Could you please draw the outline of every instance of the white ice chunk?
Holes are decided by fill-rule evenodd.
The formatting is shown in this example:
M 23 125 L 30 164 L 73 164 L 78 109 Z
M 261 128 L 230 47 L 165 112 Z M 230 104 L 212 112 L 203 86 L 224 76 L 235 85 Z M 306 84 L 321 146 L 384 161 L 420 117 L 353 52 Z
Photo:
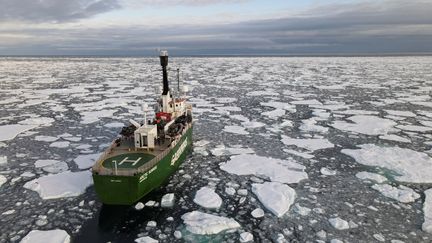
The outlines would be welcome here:
M 408 203 L 413 202 L 421 196 L 412 189 L 405 186 L 401 185 L 398 187 L 394 187 L 390 185 L 386 184 L 376 184 L 372 186 L 373 189 L 379 191 L 383 196 L 391 198 L 403 203 Z
M 252 242 L 254 238 L 252 234 L 248 232 L 244 232 L 240 234 L 240 236 L 239 241 L 243 243 L 248 242 Z
M 323 175 L 330 176 L 336 175 L 337 173 L 337 171 L 328 169 L 329 168 L 323 167 L 320 169 L 320 173 Z
M 215 192 L 213 188 L 205 187 L 203 187 L 197 191 L 195 197 L 193 201 L 197 204 L 205 208 L 210 209 L 218 209 L 222 204 L 222 200 L 219 195 Z
M 363 172 L 358 172 L 356 175 L 356 177 L 362 180 L 367 180 L 374 181 L 378 183 L 382 183 L 388 180 L 387 179 L 387 178 L 379 174 L 369 172 L 361 171 Z
M 432 159 L 425 153 L 415 151 L 408 149 L 396 147 L 382 147 L 371 144 L 359 145 L 360 149 L 343 149 L 341 152 L 354 158 L 358 163 L 369 166 L 377 166 L 391 170 L 395 172 L 394 178 L 399 181 L 403 182 L 420 183 L 432 183 Z
M 383 135 L 379 136 L 380 139 L 389 140 L 405 143 L 411 143 L 411 140 L 407 138 L 402 137 L 397 135 L 391 134 L 387 134 L 389 135 Z
M 58 229 L 53 229 L 55 230 L 40 231 L 42 230 L 33 230 L 28 233 L 20 242 L 21 243 L 69 243 L 70 241 L 70 237 L 68 233 L 66 231 Z
M 311 118 L 302 121 L 302 125 L 298 128 L 303 131 L 312 132 L 324 133 L 328 132 L 328 128 L 327 127 L 319 126 L 321 125 L 316 125 L 317 122 L 315 118 Z
M 416 114 L 410 111 L 406 111 L 394 110 L 385 110 L 388 114 L 396 116 L 411 117 L 416 117 Z
M 264 217 L 265 213 L 264 212 L 261 208 L 258 208 L 254 209 L 251 213 L 251 215 L 255 218 L 259 218 Z
M 69 141 L 57 141 L 59 142 L 54 142 L 49 145 L 49 147 L 61 148 L 65 148 L 69 147 L 70 143 Z
M 58 137 L 49 136 L 45 136 L 39 135 L 40 136 L 36 136 L 35 139 L 37 141 L 49 142 L 53 142 L 59 139 Z
M 350 123 L 343 121 L 336 121 L 330 125 L 339 130 L 348 131 L 369 135 L 384 135 L 388 133 L 398 131 L 393 127 L 397 125 L 397 123 L 391 120 L 385 119 L 379 117 L 373 116 L 369 116 L 357 115 L 359 116 L 354 116 L 347 118 L 355 123 Z
M 289 149 L 283 149 L 284 152 L 297 156 L 307 159 L 315 158 L 314 157 L 314 155 L 307 153 L 300 152 L 295 150 Z
M 161 207 L 165 207 L 165 208 L 169 207 L 173 207 L 174 205 L 175 197 L 174 193 L 170 193 L 166 194 L 162 197 L 161 202 Z
M 0 165 L 3 165 L 7 163 L 7 156 L 0 156 Z
M 290 102 L 291 104 L 298 105 L 311 105 L 315 106 L 318 105 L 318 106 L 322 105 L 322 103 L 315 99 L 310 99 L 312 100 L 302 100 Z
M 36 125 L 23 125 L 16 124 L 12 125 L 6 125 L 0 126 L 0 141 L 6 141 L 14 139 L 17 135 L 26 131 L 33 129 L 37 127 Z
M 334 218 L 331 218 L 328 220 L 329 222 L 335 229 L 340 230 L 344 230 L 349 229 L 349 223 L 346 221 L 338 217 Z
M 415 125 L 399 125 L 395 127 L 406 131 L 419 132 L 427 132 L 432 131 L 432 127 L 428 127 Z
M 296 139 L 288 137 L 289 136 L 282 135 L 282 139 L 281 141 L 286 145 L 294 145 L 298 147 L 304 148 L 308 150 L 313 151 L 322 149 L 333 148 L 335 144 L 330 143 L 327 139 Z
M 272 119 L 276 119 L 280 117 L 285 115 L 286 111 L 282 109 L 273 109 L 275 110 L 264 112 L 263 111 L 262 115 L 266 116 Z
M 242 155 L 232 156 L 229 161 L 220 164 L 220 168 L 225 171 L 229 173 L 240 175 L 263 175 L 273 181 L 285 183 L 297 183 L 302 180 L 308 178 L 307 172 L 304 172 L 305 168 L 304 166 L 295 162 L 291 161 L 265 157 L 255 155 L 243 154 Z
M 282 217 L 289 210 L 291 205 L 293 204 L 296 197 L 296 193 L 295 190 L 287 185 L 277 182 L 265 182 L 262 184 L 252 184 L 252 191 L 258 198 L 265 208 L 266 208 L 278 217 Z
M 265 126 L 265 124 L 260 122 L 254 121 L 249 121 L 247 122 L 242 122 L 242 126 L 246 128 L 247 129 L 252 129 L 259 128 Z
M 86 169 L 91 167 L 100 156 L 100 154 L 98 153 L 96 154 L 92 154 L 80 155 L 75 158 L 74 161 L 78 166 L 79 169 Z
M 432 188 L 425 191 L 425 200 L 423 206 L 424 218 L 424 222 L 422 226 L 423 231 L 427 232 L 432 234 Z
M 250 148 L 233 147 L 227 147 L 223 145 L 218 145 L 218 146 L 212 149 L 211 150 L 210 152 L 215 156 L 229 155 L 246 154 L 253 154 L 256 152 Z
M 232 229 L 241 228 L 240 224 L 233 219 L 200 212 L 198 211 L 193 211 L 185 214 L 181 217 L 186 225 L 186 229 L 190 232 L 194 234 L 206 235 L 213 234 L 217 234 L 223 231 Z
M 135 209 L 139 211 L 140 210 L 142 210 L 145 206 L 142 202 L 138 202 L 134 207 Z
M 159 241 L 152 238 L 148 236 L 144 236 L 146 237 L 141 237 L 134 240 L 137 243 L 158 243 Z
M 88 186 L 92 185 L 92 181 L 91 172 L 89 171 L 73 172 L 67 171 L 57 174 L 49 175 L 40 177 L 29 182 L 25 183 L 24 188 L 29 189 L 35 191 L 39 194 L 42 199 L 52 199 L 66 197 L 70 197 L 77 196 L 83 193 Z
M 243 135 L 247 135 L 250 133 L 246 131 L 244 127 L 233 125 L 231 126 L 225 126 L 223 131 L 230 133 L 238 134 Z
M 7 178 L 3 175 L 0 175 L 0 187 L 7 182 Z
M 59 160 L 37 160 L 35 163 L 35 167 L 38 168 L 43 168 L 41 169 L 49 173 L 57 173 L 61 172 L 66 171 L 68 170 L 68 166 L 67 163 L 58 161 Z

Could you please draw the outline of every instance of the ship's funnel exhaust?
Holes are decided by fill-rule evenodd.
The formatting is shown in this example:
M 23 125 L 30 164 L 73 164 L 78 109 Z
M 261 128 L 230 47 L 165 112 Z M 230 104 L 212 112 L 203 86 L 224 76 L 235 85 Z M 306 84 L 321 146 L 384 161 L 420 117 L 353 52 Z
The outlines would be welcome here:
M 160 54 L 160 60 L 162 68 L 163 74 L 163 91 L 162 95 L 167 95 L 169 90 L 168 77 L 167 73 L 168 57 L 168 52 L 166 51 L 161 51 Z

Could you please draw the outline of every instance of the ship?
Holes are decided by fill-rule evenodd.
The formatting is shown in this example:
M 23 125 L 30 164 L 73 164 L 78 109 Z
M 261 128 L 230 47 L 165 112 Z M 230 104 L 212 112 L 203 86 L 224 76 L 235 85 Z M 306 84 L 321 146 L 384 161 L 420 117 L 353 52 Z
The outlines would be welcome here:
M 192 132 L 193 128 L 192 105 L 187 103 L 187 99 L 180 96 L 179 72 L 177 77 L 179 89 L 175 97 L 170 91 L 167 70 L 168 62 L 168 51 L 161 51 L 159 56 L 162 69 L 162 77 L 163 88 L 161 96 L 157 101 L 155 107 L 155 114 L 153 120 L 147 120 L 148 105 L 143 104 L 144 120 L 140 123 L 131 119 L 129 125 L 122 128 L 119 135 L 101 155 L 92 168 L 92 175 L 96 194 L 103 204 L 112 205 L 131 205 L 137 202 L 149 193 L 164 184 L 179 167 L 191 150 L 192 144 Z

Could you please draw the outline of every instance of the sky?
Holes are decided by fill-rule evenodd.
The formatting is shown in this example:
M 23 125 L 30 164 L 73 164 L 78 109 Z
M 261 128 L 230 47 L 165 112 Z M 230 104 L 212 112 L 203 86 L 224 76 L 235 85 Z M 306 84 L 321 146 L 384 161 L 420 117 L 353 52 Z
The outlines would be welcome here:
M 283 0 L 103 0 L 0 0 L 0 55 L 154 55 L 158 49 L 166 49 L 175 55 L 330 55 L 432 53 L 432 0 Z

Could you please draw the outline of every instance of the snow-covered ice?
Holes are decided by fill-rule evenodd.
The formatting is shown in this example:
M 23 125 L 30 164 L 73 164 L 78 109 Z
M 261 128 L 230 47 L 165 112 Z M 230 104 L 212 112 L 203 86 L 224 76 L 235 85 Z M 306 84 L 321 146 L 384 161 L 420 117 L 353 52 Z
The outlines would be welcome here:
M 432 188 L 430 189 L 429 189 L 424 192 L 425 196 L 425 200 L 423 205 L 424 221 L 422 227 L 423 230 L 427 232 L 432 234 Z
M 28 125 L 14 124 L 12 125 L 6 125 L 0 126 L 0 142 L 2 141 L 6 141 L 14 139 L 17 135 L 26 131 L 33 129 L 37 127 L 36 125 Z
M 205 208 L 210 209 L 218 209 L 222 204 L 222 200 L 218 194 L 217 194 L 213 188 L 205 187 L 203 187 L 197 191 L 193 200 L 195 203 Z
M 252 242 L 254 239 L 252 234 L 248 232 L 244 232 L 240 234 L 240 236 L 239 241 L 243 243 L 248 242 Z
M 412 189 L 408 187 L 401 185 L 398 187 L 394 187 L 390 185 L 386 184 L 376 184 L 372 186 L 372 188 L 378 191 L 383 195 L 387 197 L 391 198 L 403 203 L 408 203 L 413 202 L 421 196 Z
M 229 126 L 225 126 L 223 131 L 230 133 L 232 133 L 242 135 L 247 135 L 250 133 L 245 130 L 245 127 L 233 125 Z
M 286 145 L 292 145 L 312 151 L 323 149 L 332 148 L 334 147 L 334 144 L 333 144 L 326 139 L 317 138 L 315 139 L 296 139 L 288 137 L 284 135 L 282 135 L 282 139 L 281 141 Z
M 349 223 L 345 220 L 344 220 L 339 217 L 334 217 L 336 218 L 332 218 L 328 219 L 329 222 L 335 229 L 340 230 L 344 230 L 349 229 Z
M 395 141 L 405 143 L 410 143 L 411 141 L 410 139 L 406 138 L 393 134 L 388 134 L 386 135 L 382 135 L 378 137 L 381 139 Z
M 56 229 L 52 230 L 33 230 L 28 233 L 20 242 L 21 243 L 69 243 L 70 241 L 70 236 L 66 231 L 59 229 Z
M 251 215 L 255 218 L 260 218 L 264 217 L 265 213 L 263 212 L 265 211 L 260 208 L 258 208 L 254 209 L 251 213 Z
M 159 241 L 152 238 L 148 236 L 143 236 L 145 237 L 141 237 L 134 240 L 137 243 L 158 243 Z
M 432 164 L 432 158 L 425 153 L 415 151 L 408 149 L 397 147 L 382 147 L 372 144 L 366 144 L 362 145 L 359 145 L 360 149 L 344 149 L 340 151 L 354 158 L 359 163 L 364 165 L 382 167 L 393 171 L 397 174 L 391 175 L 397 180 L 402 182 L 423 183 L 432 183 Z
M 100 157 L 100 154 L 98 153 L 96 154 L 92 154 L 80 155 L 75 158 L 74 161 L 78 166 L 79 169 L 85 169 L 89 168 L 94 165 L 95 161 Z
M 378 117 L 374 116 L 364 115 L 358 115 L 347 118 L 353 122 L 337 121 L 330 125 L 339 130 L 347 131 L 364 134 L 369 135 L 384 135 L 388 133 L 398 131 L 393 127 L 397 125 L 397 123 L 391 120 Z
M 83 193 L 87 187 L 93 184 L 90 171 L 73 172 L 67 171 L 60 173 L 51 175 L 43 176 L 28 182 L 24 184 L 24 188 L 29 189 L 35 191 L 39 194 L 42 199 L 52 199 L 66 197 L 72 197 L 77 196 Z
M 296 198 L 296 194 L 295 190 L 287 185 L 277 182 L 265 182 L 262 184 L 258 184 L 256 183 L 252 184 L 252 191 L 258 198 L 265 208 L 267 208 L 271 212 L 278 217 L 282 217 L 286 213 L 287 213 Z
M 209 214 L 197 211 L 193 211 L 185 214 L 181 217 L 185 224 L 188 231 L 194 234 L 206 235 L 211 234 L 217 234 L 226 230 L 235 229 L 241 227 L 239 223 L 233 219 L 225 217 L 213 215 L 214 214 Z
M 365 180 L 374 181 L 378 183 L 382 183 L 388 180 L 387 179 L 387 178 L 379 174 L 363 171 L 362 172 L 358 172 L 356 175 L 356 177 L 362 180 Z
M 0 175 L 0 187 L 7 182 L 7 178 L 3 175 Z
M 240 175 L 256 175 L 258 176 L 263 175 L 271 179 L 269 180 L 285 183 L 297 183 L 300 181 L 308 178 L 307 172 L 304 172 L 305 168 L 304 166 L 295 162 L 287 160 L 282 160 L 273 158 L 263 157 L 255 155 L 247 154 L 241 154 L 243 155 L 232 156 L 229 161 L 220 164 L 220 168 L 225 171 L 229 173 Z
M 174 205 L 175 197 L 174 193 L 168 193 L 164 195 L 161 200 L 161 207 L 173 207 Z

